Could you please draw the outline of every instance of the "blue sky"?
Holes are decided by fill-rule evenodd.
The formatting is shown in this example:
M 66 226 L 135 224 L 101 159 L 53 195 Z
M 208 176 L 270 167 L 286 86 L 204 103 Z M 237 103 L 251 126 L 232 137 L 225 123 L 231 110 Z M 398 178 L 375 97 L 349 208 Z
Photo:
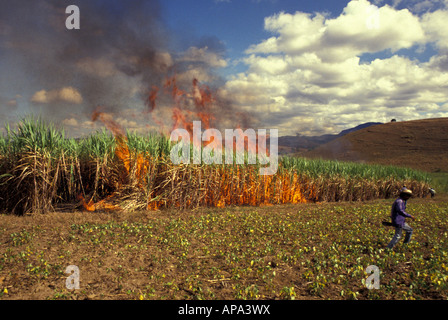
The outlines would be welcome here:
M 393 118 L 404 120 L 448 116 L 448 0 L 355 0 L 351 1 L 233 0 L 132 0 L 3 0 L 0 5 L 0 119 L 14 123 L 27 114 L 39 114 L 59 124 L 74 135 L 81 135 L 100 128 L 102 124 L 90 122 L 90 115 L 99 105 L 109 112 L 125 128 L 141 132 L 170 126 L 176 104 L 167 97 L 159 97 L 155 110 L 148 116 L 145 102 L 151 88 L 163 86 L 163 80 L 175 74 L 180 87 L 188 93 L 194 77 L 214 90 L 216 104 L 210 110 L 217 120 L 216 127 L 235 128 L 244 124 L 253 128 L 278 128 L 281 136 L 299 133 L 306 135 L 333 134 L 368 121 L 386 122 Z M 65 8 L 72 4 L 78 5 L 81 13 L 81 30 L 65 29 Z M 182 107 L 186 113 L 193 111 L 191 97 L 186 95 Z
M 287 0 L 196 0 L 192 1 L 178 0 L 161 1 L 164 19 L 168 27 L 172 29 L 174 34 L 180 37 L 175 43 L 181 48 L 190 46 L 193 39 L 208 38 L 214 38 L 217 42 L 221 42 L 226 56 L 232 63 L 220 71 L 225 76 L 231 75 L 237 72 L 244 71 L 247 67 L 238 62 L 245 57 L 245 52 L 251 45 L 271 36 L 264 28 L 264 19 L 277 13 L 282 12 L 292 13 L 299 11 L 310 13 L 319 12 L 325 12 L 329 17 L 339 15 L 347 4 L 347 0 L 319 1 Z M 376 55 L 366 55 L 366 60 L 371 60 Z
M 241 57 L 246 49 L 252 44 L 270 36 L 264 29 L 264 18 L 282 11 L 293 13 L 297 11 L 312 12 L 318 11 L 339 14 L 346 5 L 348 1 L 311 1 L 289 0 L 235 0 L 231 1 L 201 0 L 188 1 L 182 0 L 170 0 L 161 2 L 162 8 L 167 25 L 174 30 L 177 34 L 181 34 L 186 30 L 199 37 L 215 37 L 224 43 L 231 58 Z
M 237 61 L 245 56 L 245 51 L 253 44 L 262 41 L 272 35 L 264 29 L 264 19 L 279 12 L 294 13 L 298 11 L 312 14 L 318 12 L 324 13 L 329 17 L 336 17 L 341 14 L 349 1 L 345 0 L 308 1 L 294 0 L 197 0 L 193 1 L 177 0 L 161 1 L 163 16 L 168 27 L 172 29 L 175 34 L 183 35 L 187 39 L 178 39 L 179 45 L 187 46 L 191 45 L 192 38 L 212 37 L 221 42 L 226 56 L 233 62 Z M 411 50 L 405 49 L 398 53 L 419 59 L 421 61 L 427 61 L 435 53 L 433 48 L 429 47 L 422 52 L 416 52 L 416 47 Z M 383 5 L 387 4 L 402 9 L 410 9 L 413 2 L 397 1 L 380 1 Z M 371 54 L 367 53 L 361 57 L 363 61 L 371 61 L 378 57 L 390 56 L 390 52 L 386 51 Z M 239 68 L 231 68 L 232 64 L 224 74 L 229 74 L 240 71 L 244 67 L 239 64 Z M 435 2 L 429 10 L 435 10 L 440 8 L 441 3 Z M 185 35 L 185 31 L 189 33 L 189 37 Z

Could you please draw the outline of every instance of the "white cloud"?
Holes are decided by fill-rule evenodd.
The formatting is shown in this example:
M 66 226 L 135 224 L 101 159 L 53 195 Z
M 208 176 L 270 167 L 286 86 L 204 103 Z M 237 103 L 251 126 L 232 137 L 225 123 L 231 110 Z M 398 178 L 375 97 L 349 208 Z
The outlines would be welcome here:
M 214 81 L 217 79 L 217 75 L 213 70 L 227 67 L 228 61 L 222 57 L 220 52 L 214 51 L 206 46 L 204 47 L 190 47 L 187 51 L 183 52 L 175 59 L 175 63 L 178 67 L 176 77 L 178 83 L 190 86 L 192 79 L 196 78 L 205 83 Z
M 15 107 L 17 106 L 17 101 L 16 99 L 13 99 L 9 100 L 6 104 L 8 105 L 6 106 Z
M 250 53 L 282 53 L 295 55 L 310 52 L 316 53 L 322 60 L 331 61 L 342 61 L 353 56 L 368 52 L 373 53 L 389 49 L 393 52 L 403 48 L 408 48 L 423 41 L 424 33 L 417 17 L 413 16 L 409 10 L 405 9 L 398 11 L 388 6 L 379 8 L 371 4 L 366 0 L 350 1 L 341 15 L 334 19 L 327 19 L 324 14 L 318 13 L 314 15 L 300 12 L 293 14 L 281 13 L 265 19 L 265 29 L 278 35 L 251 47 L 246 51 Z
M 421 23 L 425 30 L 427 37 L 428 41 L 435 42 L 439 48 L 444 49 L 448 49 L 448 29 L 447 25 L 448 17 L 448 10 L 439 10 L 430 13 L 426 13 L 422 18 Z
M 69 118 L 71 119 L 64 119 L 62 122 L 63 125 L 75 127 L 79 125 L 78 121 L 74 118 Z
M 116 119 L 116 121 L 117 123 L 124 128 L 130 129 L 134 129 L 138 127 L 138 126 L 137 122 L 133 120 L 129 120 L 125 118 L 121 117 L 120 117 Z
M 57 102 L 66 102 L 76 104 L 81 104 L 83 101 L 82 97 L 78 90 L 72 87 L 64 87 L 64 88 L 47 91 L 48 90 L 41 90 L 36 92 L 31 98 L 31 102 L 36 103 L 45 104 Z
M 317 14 L 314 18 L 312 15 L 300 12 L 295 13 L 294 15 L 283 12 L 270 17 L 265 18 L 265 29 L 273 33 L 277 33 L 281 36 L 276 37 L 272 37 L 260 44 L 250 47 L 247 51 L 247 53 L 279 53 L 283 51 L 286 52 L 297 52 L 306 51 L 318 45 L 323 31 L 323 23 L 325 19 L 322 14 Z
M 213 68 L 222 68 L 227 66 L 227 61 L 218 55 L 216 52 L 210 51 L 208 47 L 199 48 L 195 47 L 190 47 L 179 60 L 180 61 L 194 62 L 199 63 L 203 63 Z
M 448 47 L 448 29 L 439 30 L 443 22 L 448 20 L 447 12 L 442 10 L 432 12 L 419 17 L 407 9 L 399 10 L 389 6 L 377 7 L 364 0 L 349 2 L 340 16 L 331 19 L 320 13 L 312 15 L 300 12 L 294 14 L 280 13 L 265 19 L 265 28 L 276 35 L 260 43 L 252 46 L 246 51 L 248 55 L 244 60 L 248 67 L 247 71 L 230 78 L 221 94 L 233 97 L 236 104 L 242 109 L 254 115 L 256 124 L 263 127 L 278 127 L 281 135 L 292 134 L 298 131 L 307 134 L 335 133 L 364 122 L 373 121 L 387 122 L 394 118 L 418 118 L 433 115 L 448 115 L 448 109 L 439 107 L 448 101 L 448 76 L 446 64 L 448 57 L 441 52 L 424 63 L 395 53 L 400 50 L 414 48 L 436 42 L 439 49 Z M 369 63 L 362 63 L 360 57 L 365 53 L 375 53 L 389 50 L 390 56 L 386 58 L 378 58 Z M 378 18 L 372 25 L 371 14 Z
M 83 100 L 81 94 L 75 88 L 71 87 L 65 87 L 60 90 L 59 91 L 58 95 L 60 100 L 76 104 L 81 104 Z
M 48 95 L 46 90 L 43 90 L 36 92 L 31 99 L 32 102 L 37 103 L 48 103 L 49 100 L 47 96 Z

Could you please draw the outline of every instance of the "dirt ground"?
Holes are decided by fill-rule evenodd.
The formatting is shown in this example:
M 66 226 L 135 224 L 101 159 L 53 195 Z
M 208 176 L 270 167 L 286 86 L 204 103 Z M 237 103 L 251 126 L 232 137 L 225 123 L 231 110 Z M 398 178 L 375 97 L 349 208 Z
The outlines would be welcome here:
M 411 207 L 420 212 L 423 221 L 436 211 L 439 221 L 436 227 L 422 223 L 409 250 L 400 245 L 396 252 L 385 252 L 384 247 L 390 239 L 391 231 L 379 226 L 382 219 L 387 217 L 392 199 L 362 203 L 301 204 L 255 208 L 245 207 L 188 211 L 140 212 L 136 213 L 116 212 L 106 213 L 62 212 L 24 216 L 0 215 L 0 299 L 6 300 L 31 299 L 35 300 L 56 299 L 124 300 L 221 299 L 398 299 L 406 298 L 433 299 L 447 298 L 447 293 L 443 284 L 432 283 L 432 269 L 440 273 L 441 280 L 448 272 L 445 264 L 434 265 L 429 263 L 443 257 L 446 252 L 446 213 L 448 200 L 447 196 L 434 199 L 413 199 Z M 366 276 L 363 270 L 373 260 L 392 273 L 403 272 L 409 277 L 396 281 L 394 277 L 385 275 L 382 292 L 371 292 L 361 283 Z M 70 289 L 67 284 L 66 268 L 72 265 L 79 267 L 80 289 Z

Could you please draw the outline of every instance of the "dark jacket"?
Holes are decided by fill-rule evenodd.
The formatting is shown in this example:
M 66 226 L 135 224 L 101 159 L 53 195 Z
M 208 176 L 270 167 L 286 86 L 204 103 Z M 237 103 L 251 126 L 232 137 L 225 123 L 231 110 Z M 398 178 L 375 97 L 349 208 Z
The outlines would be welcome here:
M 407 213 L 406 212 L 406 201 L 404 200 L 400 197 L 393 203 L 391 213 L 391 217 L 393 226 L 398 227 L 403 227 L 405 220 L 406 217 L 411 217 L 411 215 Z

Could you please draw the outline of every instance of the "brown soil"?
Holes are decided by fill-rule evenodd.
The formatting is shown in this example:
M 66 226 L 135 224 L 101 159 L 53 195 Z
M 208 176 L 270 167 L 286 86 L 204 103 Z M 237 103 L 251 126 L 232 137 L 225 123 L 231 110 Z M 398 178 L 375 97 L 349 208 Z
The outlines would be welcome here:
M 416 226 L 415 240 L 409 250 L 399 245 L 397 256 L 382 251 L 393 232 L 381 226 L 381 221 L 388 216 L 391 202 L 385 200 L 362 203 L 334 203 L 288 205 L 256 208 L 237 207 L 180 212 L 176 211 L 146 212 L 129 214 L 124 212 L 96 213 L 77 212 L 38 214 L 23 217 L 0 215 L 0 299 L 91 299 L 95 300 L 120 299 L 178 300 L 182 299 L 349 299 L 353 297 L 360 299 L 402 299 L 406 293 L 419 299 L 446 299 L 446 292 L 430 283 L 424 272 L 435 267 L 443 273 L 443 266 L 431 264 L 425 257 L 432 256 L 434 261 L 445 261 L 441 258 L 446 252 L 446 218 L 444 214 L 448 198 L 444 195 L 431 199 L 412 199 L 411 209 L 415 210 L 422 222 L 412 224 Z M 371 263 L 372 256 L 386 268 L 382 279 L 383 291 L 371 292 L 363 287 L 362 280 L 366 277 L 362 270 Z M 65 270 L 71 264 L 80 268 L 80 290 L 67 290 Z M 396 271 L 404 265 L 407 276 L 419 273 L 421 278 L 403 278 L 403 283 L 396 283 Z M 409 291 L 411 279 L 417 287 Z M 438 221 L 431 223 L 435 213 Z
M 416 169 L 432 172 L 448 172 L 448 117 L 435 119 L 419 120 L 403 122 L 394 122 L 373 126 L 353 132 L 319 147 L 314 150 L 304 153 L 303 156 L 310 158 L 334 159 L 342 161 L 350 161 L 372 163 L 410 167 Z

